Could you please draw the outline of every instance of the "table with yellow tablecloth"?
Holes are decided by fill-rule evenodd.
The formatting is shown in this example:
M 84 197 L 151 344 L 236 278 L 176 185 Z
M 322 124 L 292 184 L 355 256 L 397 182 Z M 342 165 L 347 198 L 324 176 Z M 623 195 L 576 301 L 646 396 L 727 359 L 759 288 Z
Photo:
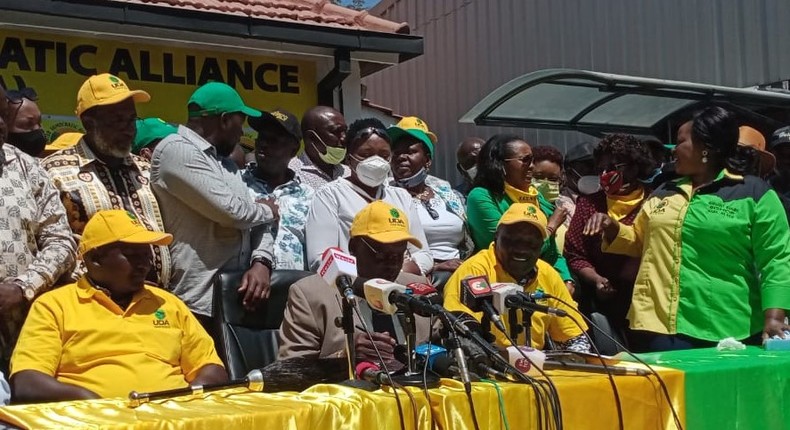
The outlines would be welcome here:
M 149 403 L 136 408 L 129 408 L 123 399 L 63 402 L 0 408 L 0 420 L 25 428 L 63 428 L 195 429 L 250 428 L 285 429 L 400 429 L 397 407 L 391 389 L 368 392 L 339 385 L 317 385 L 300 393 L 251 393 L 239 388 Z M 612 389 L 605 375 L 559 371 L 552 371 L 551 375 L 560 395 L 565 429 L 617 429 L 617 416 Z M 440 387 L 429 391 L 430 401 L 422 389 L 410 388 L 415 404 L 399 389 L 406 429 L 414 428 L 415 409 L 419 429 L 431 429 L 432 419 L 441 429 L 474 429 L 469 406 L 461 384 L 453 380 L 443 380 Z M 505 429 L 500 412 L 499 391 L 502 400 L 501 404 L 511 429 L 536 429 L 536 409 L 532 389 L 527 385 L 511 383 L 498 383 L 498 388 L 487 382 L 473 383 L 473 398 L 480 429 Z M 671 411 L 654 376 L 615 376 L 626 429 L 675 429 Z M 660 369 L 659 373 L 667 386 L 674 406 L 682 420 L 684 415 L 683 373 L 669 369 Z

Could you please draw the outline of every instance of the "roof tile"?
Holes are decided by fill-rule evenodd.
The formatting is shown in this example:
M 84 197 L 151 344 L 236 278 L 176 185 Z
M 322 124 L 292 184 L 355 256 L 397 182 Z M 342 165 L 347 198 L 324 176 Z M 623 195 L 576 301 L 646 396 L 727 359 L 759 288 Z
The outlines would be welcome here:
M 336 27 L 340 28 L 391 33 L 409 34 L 409 28 L 407 23 L 397 23 L 370 15 L 367 11 L 358 11 L 336 5 L 329 0 L 106 0 L 111 2 L 143 4 L 242 16 L 263 19 L 268 19 L 306 24 Z

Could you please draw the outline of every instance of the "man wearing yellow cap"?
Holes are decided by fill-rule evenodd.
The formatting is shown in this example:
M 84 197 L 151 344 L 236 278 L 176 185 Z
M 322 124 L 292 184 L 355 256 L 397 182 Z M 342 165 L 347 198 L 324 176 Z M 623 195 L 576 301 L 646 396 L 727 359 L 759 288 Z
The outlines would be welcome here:
M 345 356 L 345 340 L 343 330 L 335 325 L 335 320 L 342 315 L 340 304 L 341 297 L 336 285 L 329 285 L 317 274 L 299 281 L 291 286 L 280 332 L 280 342 L 279 359 L 298 357 L 322 358 Z M 420 247 L 420 243 L 409 231 L 408 220 L 403 212 L 383 201 L 376 201 L 369 204 L 356 215 L 350 228 L 349 252 L 356 257 L 358 275 L 363 278 L 381 278 L 404 285 L 414 282 L 425 283 L 425 278 L 400 271 L 408 242 Z M 401 338 L 402 332 L 396 319 L 391 316 L 374 313 L 363 299 L 358 299 L 361 311 L 369 326 L 379 332 L 373 333 L 373 338 L 387 364 L 395 364 L 393 353 L 397 338 Z M 357 359 L 365 361 L 378 361 L 368 337 L 359 331 L 356 335 L 356 345 Z M 430 331 L 427 319 L 417 317 L 416 324 L 418 341 L 428 339 Z M 394 328 L 395 333 L 386 333 L 377 328 L 377 322 L 381 322 L 380 326 Z
M 76 282 L 44 294 L 33 303 L 12 358 L 11 387 L 17 402 L 38 402 L 127 396 L 130 391 L 154 391 L 179 388 L 192 384 L 220 383 L 227 380 L 227 375 L 215 351 L 213 342 L 183 302 L 173 295 L 144 281 L 152 265 L 151 245 L 168 245 L 172 240 L 171 234 L 148 230 L 135 215 L 124 210 L 98 211 L 85 226 L 78 251 L 85 263 L 87 273 Z
M 81 235 L 86 222 L 99 210 L 124 209 L 134 213 L 147 228 L 162 232 L 163 225 L 158 203 L 149 186 L 149 162 L 130 152 L 136 133 L 136 103 L 148 102 L 151 97 L 144 91 L 131 89 L 118 77 L 105 73 L 92 76 L 86 80 L 78 91 L 76 112 L 86 132 L 76 144 L 56 152 L 42 160 L 42 165 L 49 174 L 53 183 L 60 193 L 61 199 L 67 211 L 70 226 L 76 235 Z M 167 247 L 155 247 L 154 269 L 149 275 L 148 280 L 166 286 L 170 277 L 170 257 Z M 81 266 L 75 275 L 83 273 Z
M 482 250 L 464 262 L 447 282 L 444 291 L 444 305 L 448 310 L 467 312 L 480 321 L 483 313 L 474 313 L 460 302 L 461 281 L 467 277 L 486 275 L 491 283 L 513 283 L 523 286 L 525 292 L 531 293 L 540 290 L 573 306 L 573 308 L 552 298 L 540 303 L 553 307 L 565 310 L 576 318 L 586 328 L 578 313 L 576 305 L 559 274 L 551 265 L 539 259 L 543 242 L 547 236 L 547 219 L 538 206 L 530 203 L 515 203 L 503 215 L 498 224 L 493 243 L 486 249 Z M 535 311 L 531 319 L 531 345 L 542 350 L 546 333 L 553 340 L 559 349 L 569 349 L 579 351 L 589 351 L 590 345 L 583 333 L 569 318 L 560 318 Z M 503 346 L 509 344 L 504 335 L 495 329 L 494 333 L 498 344 Z M 525 345 L 524 331 L 516 341 L 520 345 Z M 504 326 L 509 327 L 507 318 L 503 318 Z M 521 315 L 519 311 L 519 323 Z

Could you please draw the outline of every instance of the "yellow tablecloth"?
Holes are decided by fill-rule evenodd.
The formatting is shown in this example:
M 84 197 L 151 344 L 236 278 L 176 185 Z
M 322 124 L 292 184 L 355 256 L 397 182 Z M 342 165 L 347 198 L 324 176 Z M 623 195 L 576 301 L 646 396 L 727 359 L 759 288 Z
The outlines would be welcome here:
M 266 428 L 271 429 L 400 429 L 397 407 L 390 389 L 368 392 L 337 385 L 318 385 L 300 393 L 251 393 L 236 389 L 145 404 L 135 409 L 129 408 L 123 399 L 65 402 L 0 408 L 0 420 L 26 428 L 43 428 L 220 429 Z M 560 395 L 565 429 L 617 429 L 617 417 L 612 390 L 605 375 L 555 371 L 550 373 Z M 670 410 L 654 377 L 619 376 L 614 378 L 619 390 L 626 429 L 675 429 Z M 460 382 L 444 379 L 440 388 L 430 390 L 430 409 L 425 395 L 420 389 L 410 388 L 416 402 L 419 429 L 431 430 L 431 419 L 442 429 L 473 429 L 469 406 Z M 536 412 L 532 389 L 522 384 L 500 383 L 506 416 L 512 429 L 534 429 Z M 473 383 L 473 397 L 480 429 L 504 429 L 496 389 L 490 383 Z M 667 385 L 675 408 L 683 419 L 684 413 L 683 372 L 662 368 L 659 373 Z M 414 428 L 414 409 L 407 395 L 401 391 L 400 396 L 407 430 Z

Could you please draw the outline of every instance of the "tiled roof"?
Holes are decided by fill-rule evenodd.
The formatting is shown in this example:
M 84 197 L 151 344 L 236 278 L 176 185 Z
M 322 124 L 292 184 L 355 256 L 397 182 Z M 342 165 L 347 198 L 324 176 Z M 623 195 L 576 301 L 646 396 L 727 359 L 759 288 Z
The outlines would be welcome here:
M 151 5 L 242 16 L 248 16 L 252 18 L 267 19 L 312 25 L 316 25 L 358 30 L 405 34 L 409 33 L 408 23 L 397 23 L 370 15 L 367 11 L 358 11 L 342 7 L 334 4 L 329 0 L 108 0 L 113 2 Z

